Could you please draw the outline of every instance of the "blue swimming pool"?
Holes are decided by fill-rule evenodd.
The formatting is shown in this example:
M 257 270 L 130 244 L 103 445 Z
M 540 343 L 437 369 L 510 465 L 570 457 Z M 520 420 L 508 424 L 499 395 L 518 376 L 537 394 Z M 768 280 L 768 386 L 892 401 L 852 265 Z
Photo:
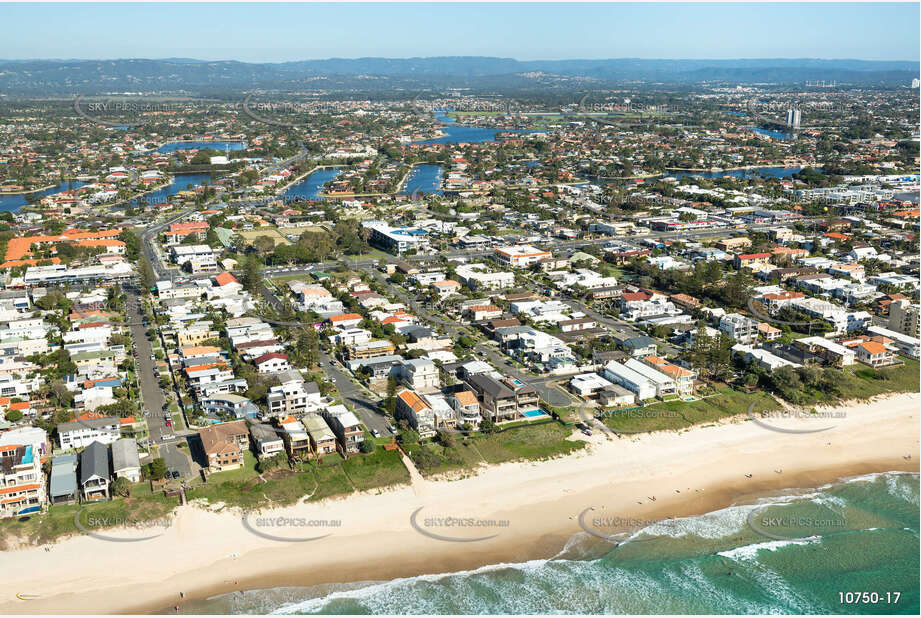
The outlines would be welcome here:
M 529 418 L 534 418 L 544 416 L 548 416 L 547 413 L 540 409 L 535 409 L 522 412 L 523 415 Z

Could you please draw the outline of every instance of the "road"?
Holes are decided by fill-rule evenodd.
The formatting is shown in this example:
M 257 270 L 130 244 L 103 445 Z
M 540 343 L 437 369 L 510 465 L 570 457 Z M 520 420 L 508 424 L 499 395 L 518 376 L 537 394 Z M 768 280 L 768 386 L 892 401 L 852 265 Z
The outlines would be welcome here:
M 326 375 L 335 384 L 344 403 L 357 414 L 364 425 L 370 430 L 376 430 L 382 436 L 388 436 L 392 434 L 387 426 L 392 422 L 380 409 L 375 398 L 360 387 L 343 371 L 336 367 L 326 353 L 321 353 L 320 365 Z
M 335 385 L 344 403 L 357 414 L 362 422 L 370 430 L 376 430 L 382 436 L 392 435 L 388 428 L 390 420 L 379 408 L 375 397 L 369 394 L 348 375 L 337 367 L 326 353 L 321 351 L 319 364 L 324 373 Z M 261 294 L 268 304 L 277 310 L 281 308 L 282 302 L 263 282 L 261 286 Z M 271 324 L 279 321 L 262 318 Z M 303 324 L 297 323 L 294 325 L 303 326 Z
M 155 364 L 150 358 L 153 353 L 151 343 L 147 337 L 146 332 L 147 327 L 142 324 L 144 317 L 140 307 L 140 300 L 137 289 L 133 286 L 126 286 L 127 305 L 126 309 L 132 338 L 136 345 L 137 355 L 136 362 L 137 374 L 145 410 L 150 412 L 146 417 L 150 438 L 152 444 L 160 444 L 164 442 L 162 435 L 172 435 L 176 433 L 172 427 L 166 427 L 164 409 L 166 400 L 158 379 L 154 374 Z M 177 436 L 176 440 L 183 439 Z

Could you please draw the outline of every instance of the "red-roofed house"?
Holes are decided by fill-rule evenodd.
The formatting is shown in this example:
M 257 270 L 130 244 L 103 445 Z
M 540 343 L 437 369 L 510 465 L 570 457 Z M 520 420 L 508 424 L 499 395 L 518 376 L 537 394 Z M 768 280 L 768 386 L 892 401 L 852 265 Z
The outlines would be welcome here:
M 772 256 L 772 253 L 762 252 L 763 253 L 741 254 L 736 256 L 734 260 L 734 266 L 738 269 L 745 267 L 750 267 L 761 264 L 767 264 Z
M 351 328 L 356 326 L 362 321 L 362 316 L 357 313 L 348 313 L 331 316 L 327 319 L 334 328 Z
M 258 373 L 263 374 L 276 373 L 292 369 L 287 355 L 279 353 L 266 353 L 254 360 Z

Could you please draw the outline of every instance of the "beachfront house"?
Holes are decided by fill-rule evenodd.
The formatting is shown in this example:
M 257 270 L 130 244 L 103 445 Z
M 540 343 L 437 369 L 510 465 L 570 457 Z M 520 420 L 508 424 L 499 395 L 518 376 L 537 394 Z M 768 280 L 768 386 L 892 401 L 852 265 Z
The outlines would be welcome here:
M 80 486 L 84 501 L 88 502 L 105 500 L 109 498 L 109 475 L 110 463 L 108 446 L 95 440 L 79 454 L 79 472 Z

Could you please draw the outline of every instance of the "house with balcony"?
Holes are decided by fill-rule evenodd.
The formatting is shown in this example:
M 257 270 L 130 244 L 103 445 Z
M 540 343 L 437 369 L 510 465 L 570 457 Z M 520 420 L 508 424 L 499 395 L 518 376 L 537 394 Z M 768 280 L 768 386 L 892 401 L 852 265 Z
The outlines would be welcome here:
M 199 433 L 204 450 L 208 460 L 208 467 L 210 472 L 217 472 L 238 469 L 244 466 L 244 453 L 249 445 L 249 432 L 245 421 L 239 420 L 230 422 L 215 424 L 202 429 Z
M 323 418 L 333 431 L 336 436 L 340 452 L 344 455 L 357 453 L 360 445 L 364 440 L 364 427 L 353 412 L 349 411 L 344 405 L 338 404 L 326 408 L 322 413 Z
M 874 368 L 887 366 L 893 364 L 895 358 L 892 352 L 882 344 L 875 341 L 865 341 L 856 345 L 856 356 L 858 361 Z
M 417 393 L 408 389 L 402 389 L 396 395 L 396 403 L 395 418 L 407 422 L 410 427 L 419 434 L 420 438 L 428 438 L 436 435 L 435 415 L 430 405 Z
M 637 401 L 642 401 L 656 397 L 657 390 L 656 385 L 645 376 L 639 373 L 631 368 L 612 360 L 605 366 L 602 376 L 613 384 L 619 385 L 626 389 L 635 395 Z
M 305 382 L 300 373 L 295 371 L 279 374 L 281 384 L 269 388 L 266 399 L 270 416 L 299 416 L 307 412 L 318 410 L 322 402 L 322 398 L 319 387 L 315 382 Z
M 454 410 L 460 424 L 468 423 L 474 426 L 478 425 L 482 419 L 479 402 L 476 396 L 472 391 L 464 389 L 454 392 L 447 398 L 448 402 Z
M 337 452 L 337 448 L 338 442 L 335 434 L 324 419 L 318 413 L 307 413 L 302 418 L 302 422 L 309 435 L 313 452 L 318 457 L 322 457 Z
M 696 372 L 681 366 L 671 363 L 660 357 L 652 355 L 643 358 L 641 362 L 662 373 L 673 380 L 675 385 L 677 394 L 683 396 L 693 395 L 695 380 L 697 376 Z
M 677 386 L 674 379 L 650 365 L 631 357 L 624 362 L 624 366 L 643 376 L 651 383 L 655 386 L 657 397 L 662 398 L 677 394 Z
M 109 487 L 110 456 L 108 446 L 95 440 L 79 454 L 79 475 L 81 492 L 84 501 L 88 502 L 105 500 L 110 497 Z
M 259 408 L 247 398 L 237 394 L 231 393 L 218 393 L 202 399 L 199 404 L 205 415 L 212 418 L 218 418 L 227 419 L 232 418 L 239 419 L 256 417 L 259 412 Z
M 34 445 L 7 444 L 0 447 L 0 518 L 21 516 L 39 511 L 46 501 L 46 495 L 40 457 Z
M 76 454 L 66 454 L 55 457 L 51 462 L 51 470 L 49 484 L 48 499 L 51 504 L 75 504 L 79 497 L 78 491 L 77 470 L 78 459 Z
M 438 391 L 440 385 L 439 372 L 437 367 L 432 360 L 418 358 L 403 361 L 400 370 L 400 381 L 409 388 L 418 392 L 426 393 Z
M 248 423 L 250 434 L 256 455 L 260 459 L 264 459 L 272 457 L 285 450 L 285 443 L 283 438 L 275 427 L 267 423 L 262 423 L 251 420 Z
M 725 314 L 720 319 L 719 326 L 719 330 L 731 337 L 740 343 L 749 344 L 757 342 L 759 334 L 757 327 L 759 323 L 738 313 Z
M 259 374 L 274 374 L 291 370 L 292 368 L 287 354 L 273 353 L 264 354 L 253 361 Z
M 466 383 L 477 396 L 481 404 L 480 409 L 483 416 L 489 418 L 495 422 L 514 420 L 519 418 L 518 401 L 515 392 L 509 387 L 490 375 L 486 374 L 475 374 L 466 377 Z
M 312 452 L 312 448 L 310 436 L 303 424 L 292 416 L 279 420 L 279 432 L 284 442 L 285 448 L 289 456 L 293 459 L 300 460 L 309 458 Z

